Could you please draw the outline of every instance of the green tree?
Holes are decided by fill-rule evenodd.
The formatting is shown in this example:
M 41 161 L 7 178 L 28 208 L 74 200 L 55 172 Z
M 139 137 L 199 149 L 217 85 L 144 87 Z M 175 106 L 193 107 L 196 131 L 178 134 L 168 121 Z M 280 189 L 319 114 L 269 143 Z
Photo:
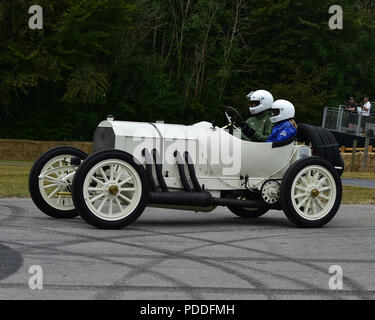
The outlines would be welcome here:
M 117 118 L 126 120 L 149 121 L 161 120 L 187 124 L 203 120 L 223 120 L 223 106 L 231 105 L 239 108 L 245 117 L 248 113 L 248 103 L 244 97 L 250 90 L 265 89 L 272 91 L 276 99 L 287 99 L 295 103 L 298 121 L 319 124 L 324 106 L 342 104 L 350 94 L 357 96 L 372 95 L 375 76 L 375 4 L 370 0 L 343 1 L 303 0 L 167 0 L 39 0 L 44 12 L 44 30 L 31 30 L 27 27 L 29 0 L 0 0 L 0 137 L 40 139 L 90 139 L 97 123 L 108 114 L 115 114 Z M 344 8 L 344 30 L 329 30 L 328 23 L 330 16 L 327 9 L 334 4 Z

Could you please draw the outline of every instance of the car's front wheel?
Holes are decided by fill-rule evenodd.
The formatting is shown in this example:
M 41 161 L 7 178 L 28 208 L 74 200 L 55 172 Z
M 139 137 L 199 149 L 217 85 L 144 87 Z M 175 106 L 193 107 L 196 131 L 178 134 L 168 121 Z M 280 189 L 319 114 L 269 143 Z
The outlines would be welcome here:
M 336 214 L 340 206 L 342 197 L 342 185 L 339 175 L 333 166 L 325 159 L 318 157 L 311 157 L 297 161 L 293 164 L 284 175 L 281 186 L 281 205 L 284 212 L 289 219 L 291 221 L 299 227 L 314 228 L 320 227 L 328 223 Z
M 132 156 L 122 151 L 116 150 L 106 150 L 92 155 L 85 160 L 78 169 L 74 178 L 72 194 L 74 203 L 79 213 L 84 220 L 95 227 L 102 229 L 118 229 L 130 224 L 136 220 L 144 210 L 147 203 L 148 195 L 148 184 L 145 171 L 143 167 L 134 161 Z

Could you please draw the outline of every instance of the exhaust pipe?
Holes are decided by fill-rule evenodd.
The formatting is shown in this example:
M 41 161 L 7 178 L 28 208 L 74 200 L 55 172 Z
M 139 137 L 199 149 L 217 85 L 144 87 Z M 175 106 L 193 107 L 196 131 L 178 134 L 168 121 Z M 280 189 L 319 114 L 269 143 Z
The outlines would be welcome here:
M 143 149 L 142 151 L 142 155 L 145 157 L 146 161 L 146 171 L 151 187 L 152 191 L 155 192 L 157 191 L 157 187 L 153 176 L 152 169 L 152 160 L 149 152 L 147 149 Z
M 171 192 L 167 193 L 159 192 L 151 192 L 149 195 L 149 204 L 158 205 L 168 205 L 191 206 L 201 207 L 222 206 L 242 207 L 249 208 L 260 208 L 265 206 L 265 203 L 263 201 L 249 200 L 242 200 L 222 198 L 215 198 L 208 192 L 201 192 L 197 193 L 189 192 Z
M 200 185 L 196 176 L 194 165 L 190 156 L 188 152 L 186 151 L 184 154 L 186 163 L 187 163 L 190 178 L 194 186 L 195 191 L 198 192 L 203 192 L 203 191 Z
M 174 154 L 177 164 L 180 177 L 182 184 L 184 188 L 185 192 L 191 192 L 192 190 L 188 181 L 185 173 L 184 162 L 179 152 L 175 150 Z
M 154 150 L 152 151 L 155 164 L 156 176 L 157 174 L 158 182 L 160 187 L 163 192 L 169 192 L 169 190 L 165 182 L 162 172 L 162 166 L 161 162 L 160 157 L 156 149 L 152 149 Z

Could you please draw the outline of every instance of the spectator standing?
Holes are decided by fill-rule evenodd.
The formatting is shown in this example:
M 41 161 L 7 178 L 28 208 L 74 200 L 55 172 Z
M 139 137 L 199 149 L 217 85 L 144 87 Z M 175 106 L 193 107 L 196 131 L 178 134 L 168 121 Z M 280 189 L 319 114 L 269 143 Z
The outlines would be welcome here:
M 368 97 L 366 97 L 365 96 L 363 105 L 360 109 L 362 110 L 358 110 L 358 113 L 362 112 L 362 116 L 368 117 L 369 115 L 370 117 L 371 105 L 371 104 Z
M 347 104 L 346 105 L 346 110 L 353 112 L 357 110 L 357 104 L 354 97 L 350 97 L 350 98 Z
M 348 102 L 345 107 L 346 110 L 349 111 L 349 131 L 354 131 L 355 125 L 356 122 L 357 124 L 357 114 L 356 116 L 357 110 L 357 104 L 354 97 L 350 97 L 349 101 Z
M 371 108 L 371 104 L 368 97 L 364 97 L 363 105 L 359 106 L 358 105 L 357 111 L 359 112 L 357 113 L 362 115 L 361 126 L 362 129 L 365 133 L 366 124 L 370 115 Z

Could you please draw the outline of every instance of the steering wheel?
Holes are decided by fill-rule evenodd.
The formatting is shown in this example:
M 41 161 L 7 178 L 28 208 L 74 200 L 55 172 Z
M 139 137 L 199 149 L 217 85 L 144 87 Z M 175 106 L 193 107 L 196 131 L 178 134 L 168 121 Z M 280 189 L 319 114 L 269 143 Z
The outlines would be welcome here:
M 241 115 L 235 108 L 228 106 L 226 107 L 225 108 L 225 115 L 227 119 L 228 123 L 228 124 L 225 128 L 231 127 L 235 129 L 238 129 L 238 125 L 242 124 L 244 121 Z

